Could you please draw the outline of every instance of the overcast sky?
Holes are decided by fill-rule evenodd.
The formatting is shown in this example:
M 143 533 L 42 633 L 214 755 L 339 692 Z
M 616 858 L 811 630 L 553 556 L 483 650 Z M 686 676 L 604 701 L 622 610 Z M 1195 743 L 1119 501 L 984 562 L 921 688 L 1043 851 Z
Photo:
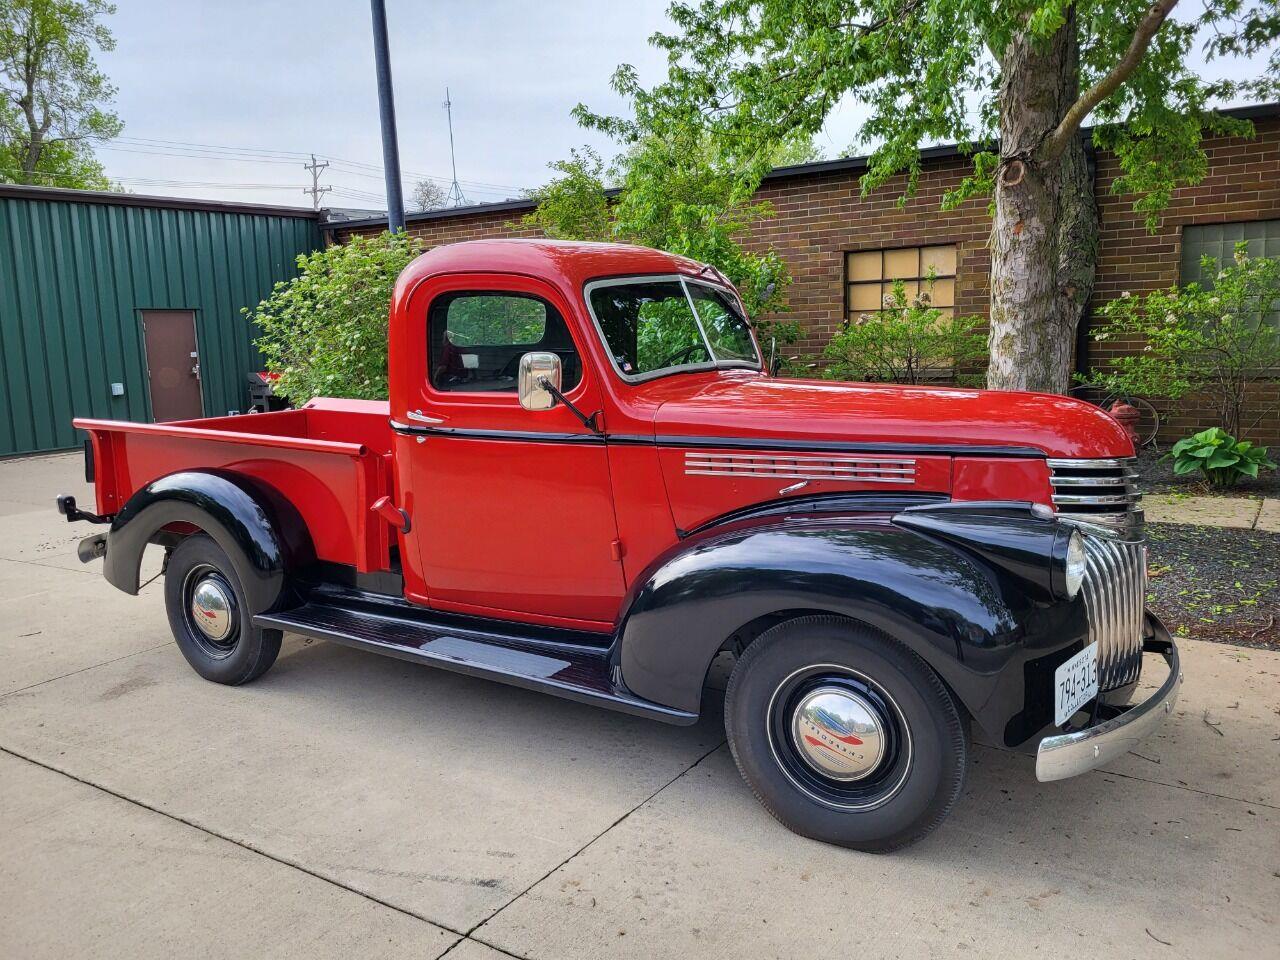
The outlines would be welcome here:
M 116 108 L 125 125 L 121 139 L 98 148 L 108 174 L 135 192 L 309 206 L 301 190 L 311 182 L 299 154 L 314 153 L 334 161 L 320 181 L 335 188 L 324 200 L 330 206 L 381 207 L 384 195 L 369 6 L 364 0 L 218 0 L 117 0 L 120 10 L 107 21 L 119 44 L 99 61 L 118 88 Z M 570 148 L 592 142 L 608 155 L 609 144 L 577 127 L 569 112 L 578 101 L 600 111 L 621 112 L 626 107 L 608 86 L 618 63 L 633 63 L 646 84 L 665 76 L 664 58 L 646 43 L 651 34 L 666 27 L 666 0 L 542 0 L 538 4 L 505 0 L 387 0 L 402 167 L 409 185 L 422 174 L 449 179 L 448 137 L 443 102 L 446 85 L 451 90 L 459 178 L 468 201 L 504 200 L 548 179 L 547 163 L 566 157 Z M 860 110 L 850 106 L 836 112 L 818 144 L 829 158 L 843 154 L 855 137 Z
M 118 88 L 117 110 L 125 125 L 123 139 L 99 151 L 108 173 L 136 192 L 309 205 L 301 190 L 310 178 L 292 152 L 308 152 L 378 166 L 381 156 L 369 4 L 360 0 L 299 0 L 288 2 L 118 0 L 119 12 L 108 20 L 119 46 L 100 61 Z M 550 0 L 540 3 L 387 0 L 402 166 L 411 184 L 416 173 L 449 178 L 448 137 L 443 102 L 447 85 L 453 100 L 458 173 L 468 200 L 501 200 L 546 180 L 548 162 L 565 157 L 572 146 L 601 140 L 577 128 L 569 112 L 579 100 L 604 111 L 622 108 L 607 81 L 619 62 L 633 62 L 647 79 L 662 76 L 662 60 L 646 42 L 663 24 L 667 0 Z M 280 152 L 262 162 L 131 152 L 166 148 L 134 140 L 159 140 Z M 334 164 L 321 179 L 336 188 L 384 197 L 380 171 Z M 333 205 L 370 206 L 370 198 L 335 191 L 326 198 Z M 279 188 L 225 189 L 193 183 L 284 184 Z M 137 179 L 186 181 L 168 185 L 141 182 Z

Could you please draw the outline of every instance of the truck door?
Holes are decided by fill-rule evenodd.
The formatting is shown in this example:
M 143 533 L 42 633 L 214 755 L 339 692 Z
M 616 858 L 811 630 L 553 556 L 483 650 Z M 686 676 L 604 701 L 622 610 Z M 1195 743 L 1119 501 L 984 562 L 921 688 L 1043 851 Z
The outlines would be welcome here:
M 411 386 L 408 425 L 416 434 L 408 448 L 414 489 L 411 539 L 416 543 L 429 605 L 443 609 L 605 630 L 611 626 L 623 597 L 624 587 L 605 444 L 562 404 L 541 412 L 522 409 L 516 391 L 520 358 L 529 351 L 553 351 L 561 357 L 564 395 L 588 414 L 599 408 L 599 385 L 582 364 L 583 354 L 565 318 L 568 308 L 553 288 L 525 277 L 473 276 L 447 278 L 433 285 L 425 309 L 426 360 L 420 385 L 421 408 L 415 411 Z

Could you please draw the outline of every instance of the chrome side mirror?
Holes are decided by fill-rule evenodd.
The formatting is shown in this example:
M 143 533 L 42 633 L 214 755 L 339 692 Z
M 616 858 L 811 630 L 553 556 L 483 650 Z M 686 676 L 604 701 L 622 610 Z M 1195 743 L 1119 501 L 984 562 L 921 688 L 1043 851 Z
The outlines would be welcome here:
M 521 357 L 518 372 L 518 393 L 520 404 L 524 409 L 534 411 L 551 409 L 556 403 L 555 395 L 542 384 L 544 380 L 558 391 L 562 382 L 562 360 L 555 352 L 527 352 Z

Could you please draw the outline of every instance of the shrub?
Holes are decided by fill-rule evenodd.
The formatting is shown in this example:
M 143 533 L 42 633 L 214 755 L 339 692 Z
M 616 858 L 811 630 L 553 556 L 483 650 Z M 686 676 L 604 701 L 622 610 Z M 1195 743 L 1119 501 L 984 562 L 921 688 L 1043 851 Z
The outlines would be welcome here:
M 886 310 L 847 321 L 826 348 L 824 354 L 830 363 L 823 374 L 829 379 L 893 382 L 915 384 L 929 381 L 980 365 L 986 359 L 987 337 L 979 330 L 984 321 L 979 316 L 949 317 L 931 306 L 928 289 L 912 299 L 907 296 L 904 284 L 900 280 L 884 300 Z
M 1256 478 L 1261 469 L 1276 469 L 1277 465 L 1269 459 L 1267 448 L 1253 445 L 1250 441 L 1238 441 L 1220 428 L 1214 427 L 1180 440 L 1163 459 L 1172 459 L 1175 474 L 1185 475 L 1200 471 L 1211 486 L 1232 487 L 1244 476 Z
M 1257 411 L 1257 416 L 1246 422 L 1243 414 L 1246 397 L 1265 393 L 1250 389 L 1255 382 L 1274 377 L 1280 362 L 1280 260 L 1248 257 L 1246 243 L 1237 244 L 1233 260 L 1221 264 L 1207 256 L 1201 263 L 1206 276 L 1214 276 L 1211 287 L 1196 282 L 1138 297 L 1124 296 L 1106 305 L 1103 314 L 1108 323 L 1093 335 L 1098 342 L 1114 339 L 1134 340 L 1145 344 L 1140 352 L 1111 360 L 1108 367 L 1083 379 L 1108 391 L 1178 401 L 1186 397 L 1202 397 L 1211 403 L 1227 435 L 1238 436 L 1254 427 L 1277 407 L 1272 403 Z
M 255 343 L 265 358 L 267 369 L 280 375 L 274 390 L 297 404 L 320 395 L 379 400 L 387 397 L 387 340 L 390 299 L 397 276 L 421 250 L 420 242 L 402 233 L 384 233 L 371 237 L 354 237 L 348 242 L 298 257 L 299 276 L 288 282 L 277 283 L 272 294 L 253 311 L 243 310 L 261 332 Z

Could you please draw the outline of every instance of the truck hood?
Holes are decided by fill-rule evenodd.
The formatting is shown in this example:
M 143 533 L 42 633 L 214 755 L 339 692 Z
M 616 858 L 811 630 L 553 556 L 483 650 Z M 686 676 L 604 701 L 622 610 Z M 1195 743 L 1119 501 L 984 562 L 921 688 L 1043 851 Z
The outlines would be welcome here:
M 689 384 L 682 390 L 665 377 L 670 394 L 658 405 L 653 424 L 659 437 L 720 438 L 754 441 L 833 442 L 1018 450 L 1053 457 L 1133 457 L 1133 443 L 1120 425 L 1106 412 L 1082 401 L 1053 394 L 916 386 L 836 383 L 830 381 L 726 376 Z

